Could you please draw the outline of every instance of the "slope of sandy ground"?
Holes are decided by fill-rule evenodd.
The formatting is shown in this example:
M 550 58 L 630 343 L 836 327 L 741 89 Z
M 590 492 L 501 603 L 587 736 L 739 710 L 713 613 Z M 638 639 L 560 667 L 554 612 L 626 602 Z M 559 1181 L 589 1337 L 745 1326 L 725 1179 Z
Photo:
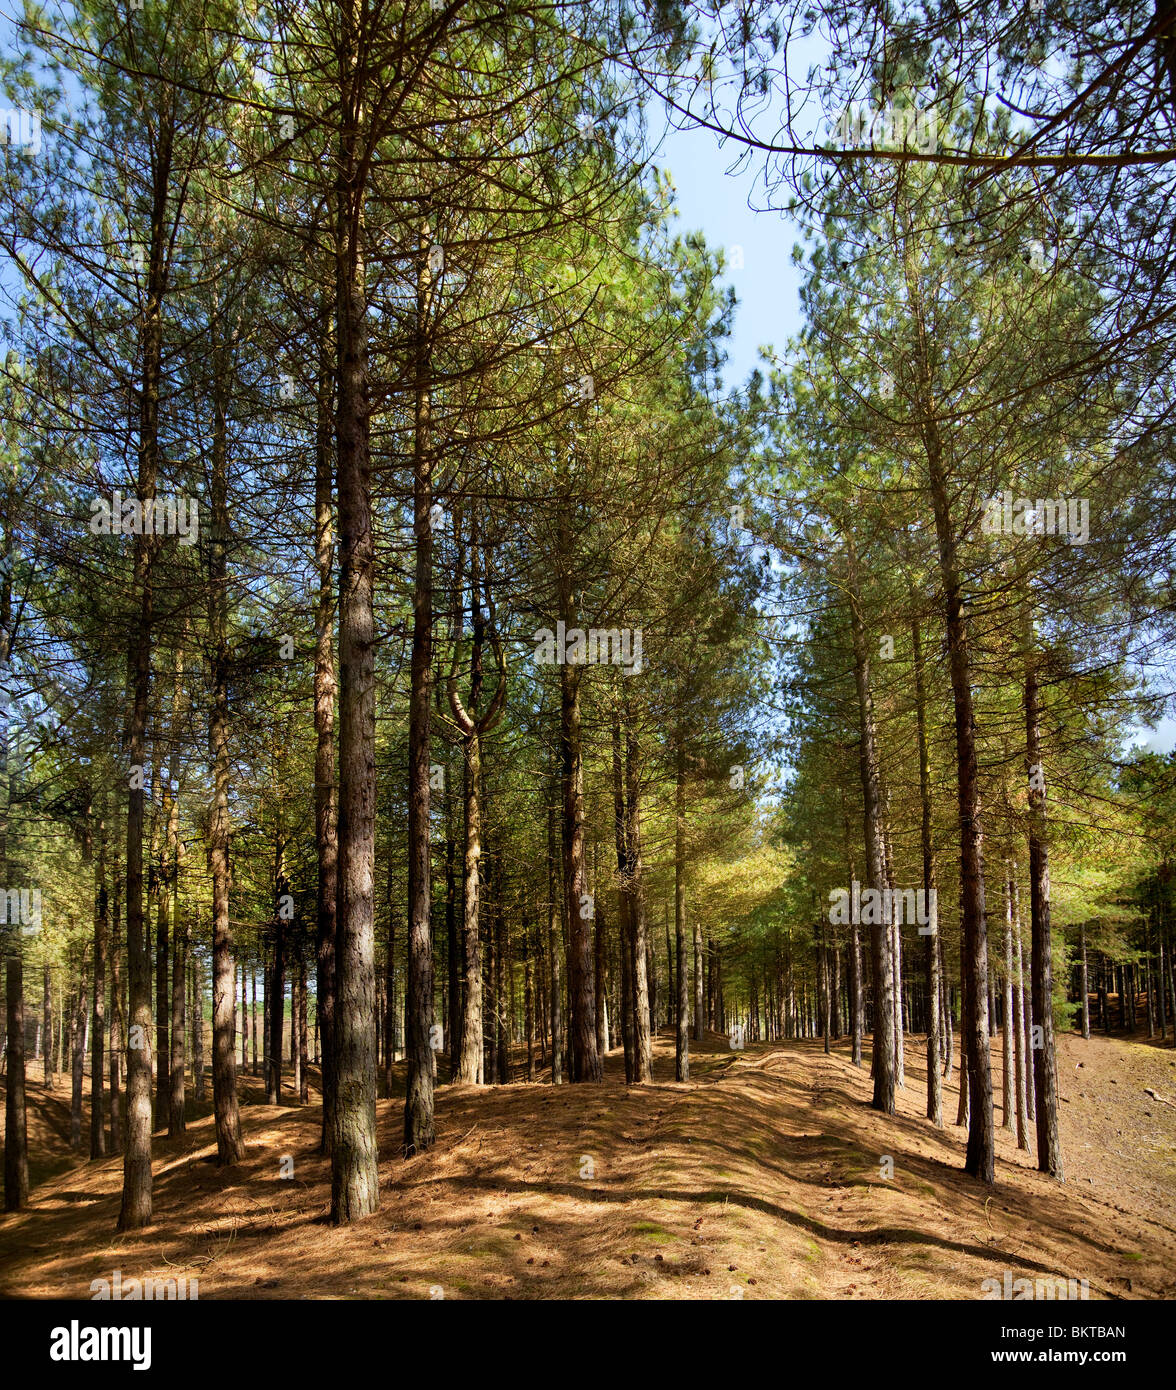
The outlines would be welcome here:
M 907 1083 L 894 1118 L 871 1111 L 868 1067 L 852 1068 L 843 1042 L 827 1058 L 818 1041 L 757 1045 L 734 1053 L 718 1035 L 695 1047 L 692 1081 L 674 1083 L 672 1037 L 656 1042 L 655 1084 L 626 1089 L 620 1053 L 609 1054 L 602 1087 L 513 1085 L 437 1092 L 437 1146 L 406 1162 L 398 1156 L 403 1104 L 379 1101 L 381 1210 L 369 1220 L 339 1230 L 328 1223 L 329 1165 L 316 1153 L 320 1108 L 247 1104 L 241 1111 L 249 1155 L 238 1169 L 217 1170 L 210 1117 L 195 1120 L 182 1140 L 155 1140 L 154 1225 L 138 1233 L 115 1234 L 121 1176 L 119 1160 L 62 1163 L 64 1089 L 50 1095 L 30 1085 L 33 1142 L 58 1149 L 42 1159 L 30 1209 L 0 1219 L 0 1293 L 7 1297 L 89 1297 L 93 1279 L 196 1276 L 200 1298 L 601 1298 L 976 1299 L 989 1276 L 1086 1278 L 1091 1299 L 1176 1297 L 1176 1105 L 1176 1056 L 1171 1048 L 1104 1038 L 1061 1038 L 1059 1063 L 1066 1183 L 1046 1179 L 1003 1129 L 997 1132 L 997 1186 L 986 1189 L 963 1175 L 964 1130 L 953 1125 L 936 1132 L 925 1119 L 920 1039 L 907 1039 Z M 945 1089 L 945 1114 L 955 1119 L 958 1074 Z M 1000 1050 L 996 1042 L 993 1077 L 1000 1124 Z M 255 1082 L 245 1099 L 261 1101 Z

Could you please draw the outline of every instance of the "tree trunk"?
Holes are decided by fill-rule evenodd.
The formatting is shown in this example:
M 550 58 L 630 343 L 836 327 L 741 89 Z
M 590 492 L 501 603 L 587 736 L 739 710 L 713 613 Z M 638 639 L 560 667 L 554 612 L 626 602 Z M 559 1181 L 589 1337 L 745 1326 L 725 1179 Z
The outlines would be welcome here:
M 964 1171 L 990 1185 L 994 1180 L 994 1136 L 991 1065 L 988 1042 L 987 936 L 980 787 L 972 693 L 972 673 L 962 578 L 959 572 L 947 480 L 943 470 L 939 434 L 929 403 L 923 429 L 930 488 L 934 507 L 954 709 L 960 839 L 962 936 L 961 969 L 963 1000 L 961 1051 L 969 1069 L 969 1129 Z
M 333 1145 L 336 1121 L 335 1042 L 336 982 L 335 959 L 337 925 L 336 910 L 338 884 L 337 793 L 334 739 L 334 704 L 336 692 L 333 637 L 335 602 L 333 585 L 334 543 L 332 520 L 332 374 L 330 358 L 333 342 L 327 313 L 320 319 L 320 349 L 316 404 L 315 499 L 315 560 L 318 582 L 313 693 L 315 737 L 315 838 L 317 877 L 316 934 L 316 1012 L 322 1095 L 321 1154 L 329 1157 Z M 254 991 L 253 1055 L 256 1072 L 256 996 Z
M 190 1028 L 193 1044 L 194 1097 L 197 1104 L 203 1104 L 206 1098 L 204 1059 L 203 985 L 198 952 L 192 951 L 190 955 L 191 1001 Z M 195 922 L 197 941 L 200 936 L 199 910 L 197 906 Z
M 693 1039 L 700 1042 L 705 1038 L 706 1020 L 704 985 L 705 947 L 701 920 L 696 913 L 694 920 L 692 936 L 693 1022 Z
M 304 1105 L 309 1104 L 309 1056 L 307 971 L 305 961 L 300 951 L 299 958 L 298 981 L 298 1095 L 300 1103 Z
M 560 876 L 558 844 L 559 837 L 557 827 L 558 815 L 556 799 L 554 793 L 549 805 L 548 824 L 548 949 L 551 975 L 550 994 L 552 1056 L 552 1085 L 562 1085 L 563 1026 L 562 1022 L 561 969 Z
M 388 900 L 388 941 L 385 957 L 383 1015 L 383 1050 L 384 1094 L 388 1099 L 392 1096 L 394 1080 L 393 1071 L 396 1052 L 396 1007 L 397 987 L 395 965 L 396 914 Z M 391 892 L 391 873 L 389 872 L 389 896 Z
M 52 1003 L 51 972 L 47 960 L 43 965 L 42 1012 L 46 1044 L 42 1049 L 44 1080 L 45 1088 L 52 1089 L 54 1082 L 54 1029 Z M 91 1153 L 92 1157 L 102 1156 Z
M 846 536 L 851 629 L 859 722 L 859 761 L 864 803 L 863 821 L 868 887 L 881 890 L 886 884 L 885 861 L 882 834 L 882 797 L 868 646 L 857 569 L 856 547 L 851 536 Z M 889 926 L 884 920 L 871 923 L 871 939 L 874 1033 L 872 1053 L 873 1107 L 887 1114 L 895 1114 L 894 980 L 893 973 L 894 958 L 889 939 Z
M 336 189 L 336 254 L 337 378 L 336 457 L 339 528 L 339 770 L 335 1044 L 335 1131 L 333 1139 L 331 1219 L 338 1224 L 374 1214 L 379 1204 L 375 1108 L 376 1090 L 374 928 L 374 839 L 376 784 L 374 748 L 374 541 L 372 529 L 369 433 L 369 398 L 364 229 L 364 155 L 359 131 L 364 121 L 361 6 L 351 0 L 341 8 L 338 58 L 340 135 Z
M 173 958 L 171 1031 L 170 1043 L 171 1051 L 169 1072 L 170 1086 L 168 1132 L 170 1138 L 185 1133 L 186 1031 L 186 971 L 188 948 L 188 936 L 187 923 L 182 921 L 177 908 L 172 942 Z
M 939 932 L 937 910 L 932 910 L 932 897 L 937 891 L 932 835 L 932 808 L 931 771 L 927 735 L 925 666 L 919 622 L 916 615 L 911 622 L 916 693 L 917 739 L 920 770 L 921 846 L 923 877 L 924 905 L 928 921 L 919 928 L 925 942 L 925 978 L 927 1014 L 927 1096 L 926 1115 L 938 1128 L 943 1125 L 940 1053 L 941 1039 L 940 1001 Z
M 524 941 L 525 945 L 524 966 L 524 1006 L 527 1061 L 527 1082 L 534 1082 L 536 1078 L 535 1047 L 535 1013 L 534 1009 L 532 957 L 529 926 L 524 918 Z
M 91 1032 L 91 1097 L 90 1158 L 95 1159 L 105 1156 L 104 1100 L 105 1080 L 104 1070 L 106 965 L 108 900 L 106 879 L 107 837 L 104 803 L 99 815 L 98 836 L 98 851 L 95 870 L 94 963 Z M 46 1027 L 49 1028 L 48 983 L 46 978 Z
M 70 1016 L 71 1092 L 70 1128 L 70 1147 L 75 1153 L 82 1149 L 86 1002 L 87 992 L 85 972 L 83 967 L 79 972 L 77 987 Z
M 1088 1040 L 1090 1036 L 1089 990 L 1086 933 L 1086 925 L 1084 921 L 1080 927 L 1080 983 L 1082 1034 L 1083 1038 Z M 1161 991 L 1160 1010 L 1162 1024 L 1163 1016 L 1163 1000 Z M 1161 968 L 1162 966 L 1162 945 L 1161 947 Z M 1163 1026 L 1161 1026 L 1161 1036 L 1163 1036 Z
M 1038 1169 L 1059 1180 L 1064 1180 L 1057 1115 L 1056 1057 L 1053 1024 L 1052 979 L 1052 953 L 1048 851 L 1046 840 L 1046 786 L 1040 735 L 1037 655 L 1033 650 L 1032 615 L 1027 605 L 1025 615 L 1026 666 L 1024 696 L 1027 759 L 1029 774 L 1029 865 L 1031 912 L 1031 986 L 1034 1022 L 1041 1045 L 1032 1049 L 1036 1114 Z
M 627 853 L 627 877 L 631 908 L 630 919 L 633 953 L 634 1062 L 635 1066 L 634 1080 L 638 1084 L 652 1083 L 651 1017 L 648 978 L 648 935 L 641 834 L 640 805 L 641 788 L 639 755 L 637 737 L 631 725 L 631 716 L 626 699 L 626 719 L 630 724 L 626 736 L 626 782 L 627 802 L 626 825 Z
M 494 963 L 495 995 L 494 1025 L 496 1037 L 496 1079 L 502 1085 L 510 1082 L 510 1045 L 511 1039 L 509 1023 L 511 1012 L 510 983 L 511 979 L 503 900 L 501 853 L 493 856 L 494 872 L 494 920 L 495 940 Z
M 477 704 L 471 696 L 471 716 L 476 724 L 464 741 L 465 846 L 463 864 L 462 953 L 464 978 L 460 1047 L 454 1079 L 459 1084 L 479 1084 L 483 1078 L 482 1040 L 483 1028 L 482 966 L 480 947 L 479 884 L 481 849 L 480 805 L 478 792 L 481 764 L 480 734 L 476 726 Z
M 1002 1127 L 1011 1131 L 1015 1128 L 1014 1108 L 1015 1098 L 1013 1018 L 1014 968 L 1012 879 L 1011 867 L 1006 863 L 1004 969 L 1002 1048 L 1003 1073 L 1002 1078 Z
M 563 797 L 563 852 L 565 899 L 569 925 L 568 974 L 572 1082 L 599 1082 L 603 1076 L 596 1042 L 594 981 L 591 937 L 587 920 L 581 916 L 581 900 L 584 894 L 584 824 L 580 694 L 581 669 L 565 662 L 560 668 L 561 704 L 560 744 Z M 564 569 L 561 575 L 561 616 L 568 628 L 574 625 L 569 576 Z M 569 524 L 561 516 L 561 529 Z
M 972 1044 L 971 1036 L 961 1029 L 960 1044 L 960 1067 L 959 1100 L 955 1124 L 959 1126 L 967 1123 L 969 1115 L 969 1084 L 968 1049 Z
M 594 952 L 597 1049 L 602 1060 L 609 1049 L 608 991 L 607 932 L 606 915 L 601 897 L 597 890 L 595 867 L 592 899 L 594 934 Z
M 685 750 L 682 732 L 679 728 L 676 740 L 675 817 L 675 974 L 677 997 L 675 1053 L 675 1080 L 689 1081 L 689 997 L 687 967 L 686 929 L 685 794 Z
M 28 1205 L 29 1191 L 25 1083 L 25 1024 L 23 990 L 23 967 L 19 936 L 14 934 L 8 946 L 6 969 L 6 1081 L 4 1171 L 5 1186 L 4 1211 L 20 1210 Z M 6 887 L 6 874 L 0 885 Z
M 1013 1000 L 1014 1016 L 1014 1057 L 1016 1076 L 1017 1139 L 1019 1149 L 1029 1152 L 1028 1125 L 1028 1082 L 1026 1008 L 1018 892 L 1015 865 L 1009 865 L 1008 891 L 1012 907 L 1014 936 L 1015 976 Z
M 299 1044 L 298 965 L 296 956 L 291 962 L 289 974 L 290 984 L 290 1059 L 292 1075 L 291 1089 L 296 1103 L 302 1103 L 302 1058 Z
M 415 409 L 413 451 L 413 503 L 415 556 L 409 726 L 409 802 L 407 1048 L 407 1087 L 404 1126 L 405 1156 L 427 1150 L 434 1142 L 434 1061 L 430 1041 L 433 1013 L 433 967 L 431 941 L 430 774 L 430 726 L 433 602 L 433 456 L 428 322 L 432 312 L 434 289 L 428 258 L 432 237 L 428 226 L 423 228 L 418 249 L 417 307 L 415 345 Z
M 227 481 L 227 369 L 223 360 L 226 349 L 218 345 L 214 387 L 211 492 L 212 531 L 210 549 L 209 635 L 211 650 L 212 684 L 209 723 L 209 752 L 213 781 L 213 795 L 209 821 L 208 860 L 212 883 L 212 1051 L 213 1095 L 218 1164 L 224 1166 L 238 1164 L 246 1153 L 241 1135 L 234 1046 L 235 1002 L 233 934 L 229 910 L 229 865 L 230 843 L 229 784 L 231 769 L 228 741 L 228 692 L 230 661 L 228 633 L 227 549 L 230 539 Z
M 110 1035 L 109 1040 L 110 1152 L 117 1155 L 122 1148 L 121 1099 L 120 1095 L 124 1037 L 122 1022 L 121 993 L 121 877 L 117 840 L 114 844 L 112 923 L 110 954 Z
M 128 683 L 131 695 L 128 747 L 129 781 L 126 864 L 127 940 L 129 987 L 127 1104 L 122 1193 L 118 1230 L 133 1230 L 149 1224 L 152 1215 L 151 1122 L 151 1035 L 152 1031 L 150 961 L 144 921 L 143 841 L 147 777 L 146 735 L 150 695 L 152 632 L 154 621 L 153 566 L 158 539 L 138 533 L 133 538 L 133 592 L 137 608 L 128 654 Z M 171 169 L 172 127 L 165 123 L 153 161 L 153 199 L 146 298 L 140 335 L 141 349 L 137 475 L 137 494 L 144 501 L 155 497 L 159 460 L 159 407 L 162 353 L 163 296 L 166 290 L 167 202 Z
M 176 806 L 172 785 L 171 767 L 163 774 L 162 808 L 165 833 L 159 852 L 156 913 L 155 994 L 156 1077 L 154 1119 L 155 1128 L 162 1128 L 167 1121 L 170 1103 L 170 1057 L 169 1034 L 170 1011 L 169 996 L 169 925 L 171 905 L 170 847 L 175 826 Z M 175 754 L 180 685 L 178 679 L 173 694 L 173 708 L 169 741 Z
M 462 1028 L 462 987 L 464 982 L 457 919 L 455 845 L 452 820 L 453 800 L 450 770 L 446 765 L 445 776 L 445 809 L 446 843 L 445 869 L 446 897 L 445 911 L 447 951 L 446 960 L 448 983 L 448 1006 L 446 1026 L 451 1081 L 456 1079 L 459 1063 Z
M 285 891 L 284 873 L 281 866 L 283 857 L 279 849 L 276 885 L 276 909 L 273 921 L 273 946 L 266 988 L 267 997 L 270 1001 L 269 1018 L 270 1033 L 267 1046 L 266 1101 L 268 1105 L 280 1105 L 283 1056 L 283 1031 L 285 1008 L 285 991 L 284 924 L 281 915 L 281 897 Z M 244 1001 L 244 979 L 242 975 L 242 996 Z

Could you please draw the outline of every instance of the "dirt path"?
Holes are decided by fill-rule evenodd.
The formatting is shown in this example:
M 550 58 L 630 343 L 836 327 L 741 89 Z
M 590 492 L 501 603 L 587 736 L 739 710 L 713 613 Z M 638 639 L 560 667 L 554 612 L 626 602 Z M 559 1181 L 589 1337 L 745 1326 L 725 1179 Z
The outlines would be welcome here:
M 620 1054 L 610 1054 L 601 1088 L 525 1085 L 437 1092 L 437 1148 L 406 1163 L 394 1154 L 402 1120 L 399 1100 L 379 1102 L 382 1204 L 379 1214 L 349 1230 L 328 1225 L 329 1168 L 315 1152 L 320 1110 L 252 1105 L 242 1111 L 249 1158 L 238 1169 L 217 1172 L 209 1117 L 193 1123 L 184 1141 L 155 1140 L 155 1225 L 131 1236 L 114 1235 L 121 1176 L 117 1160 L 79 1164 L 37 1187 L 29 1211 L 0 1219 L 0 1293 L 10 1297 L 87 1296 L 94 1278 L 196 1275 L 201 1297 L 372 1298 L 978 1298 L 988 1276 L 1086 1278 L 1093 1298 L 1176 1296 L 1176 1111 L 1144 1094 L 1145 1086 L 1176 1100 L 1176 1058 L 1171 1050 L 1103 1038 L 1061 1040 L 1062 1133 L 1068 1181 L 1060 1186 L 1038 1174 L 1010 1134 L 998 1131 L 998 1185 L 985 1190 L 962 1175 L 963 1129 L 932 1130 L 924 1119 L 919 1040 L 908 1039 L 907 1087 L 892 1119 L 870 1111 L 868 1067 L 853 1069 L 843 1046 L 826 1058 L 818 1042 L 772 1044 L 733 1054 L 719 1036 L 696 1050 L 691 1083 L 672 1082 L 672 1039 L 657 1041 L 654 1085 L 626 1089 Z M 945 1112 L 955 1117 L 955 1083 L 945 1090 Z M 1000 1096 L 999 1047 L 994 1051 L 995 1093 Z M 283 1155 L 293 1159 L 293 1178 L 282 1179 Z

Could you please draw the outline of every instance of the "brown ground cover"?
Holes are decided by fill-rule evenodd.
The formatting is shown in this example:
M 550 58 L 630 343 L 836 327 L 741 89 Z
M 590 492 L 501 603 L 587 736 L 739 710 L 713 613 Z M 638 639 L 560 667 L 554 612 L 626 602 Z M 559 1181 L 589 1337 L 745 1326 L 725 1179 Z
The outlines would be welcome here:
M 690 1083 L 673 1082 L 673 1038 L 666 1032 L 656 1041 L 654 1085 L 627 1089 L 619 1052 L 610 1054 L 602 1087 L 513 1085 L 437 1092 L 437 1146 L 406 1163 L 397 1153 L 403 1112 L 399 1098 L 380 1101 L 381 1211 L 350 1229 L 328 1224 L 329 1166 L 317 1153 L 319 1107 L 265 1106 L 258 1082 L 244 1078 L 246 1163 L 218 1172 L 208 1106 L 179 1141 L 155 1137 L 154 1225 L 140 1232 L 115 1234 L 121 1178 L 119 1159 L 83 1162 L 68 1152 L 68 1092 L 29 1084 L 33 1195 L 29 1210 L 0 1218 L 0 1296 L 87 1297 L 94 1278 L 197 1277 L 200 1298 L 789 1298 L 979 1298 L 988 1276 L 1087 1278 L 1091 1298 L 1176 1297 L 1176 1105 L 1176 1058 L 1171 1047 L 1100 1037 L 1059 1039 L 1061 1123 L 1067 1182 L 1053 1183 L 999 1130 L 996 1189 L 985 1189 L 963 1175 L 964 1131 L 952 1125 L 937 1133 L 924 1118 L 922 1040 L 907 1038 L 907 1084 L 893 1118 L 870 1111 L 868 1066 L 852 1068 L 843 1042 L 828 1058 L 813 1041 L 755 1045 L 736 1053 L 716 1034 L 695 1048 Z M 958 1073 L 945 1090 L 945 1114 L 955 1117 Z M 992 1052 L 1000 1123 L 1000 1039 Z

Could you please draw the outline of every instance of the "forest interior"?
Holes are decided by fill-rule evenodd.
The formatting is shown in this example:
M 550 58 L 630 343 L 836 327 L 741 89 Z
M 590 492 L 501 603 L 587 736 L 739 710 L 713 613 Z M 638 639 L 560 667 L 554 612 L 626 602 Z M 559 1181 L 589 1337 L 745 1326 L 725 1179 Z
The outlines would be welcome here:
M 194 1335 L 159 1304 L 206 1303 L 210 1330 L 241 1300 L 771 1300 L 969 1304 L 975 1359 L 1123 1363 L 1125 1327 L 1149 1341 L 1176 1284 L 1176 300 L 1176 5 L 1167 0 L 398 0 L 24 0 L 4 16 L 0 276 L 0 844 L 1 1329 L 39 1328 L 34 1364 L 120 1359 L 181 1375 Z M 705 147 L 709 199 L 739 201 L 777 249 L 771 261 L 683 222 L 672 166 Z M 243 1369 L 303 1366 L 297 1336 L 273 1363 L 247 1348 Z M 135 1326 L 171 1336 L 154 1354 L 108 1333 Z M 747 317 L 766 305 L 776 336 L 747 350 Z M 885 1322 L 842 1353 L 865 1367 Z

